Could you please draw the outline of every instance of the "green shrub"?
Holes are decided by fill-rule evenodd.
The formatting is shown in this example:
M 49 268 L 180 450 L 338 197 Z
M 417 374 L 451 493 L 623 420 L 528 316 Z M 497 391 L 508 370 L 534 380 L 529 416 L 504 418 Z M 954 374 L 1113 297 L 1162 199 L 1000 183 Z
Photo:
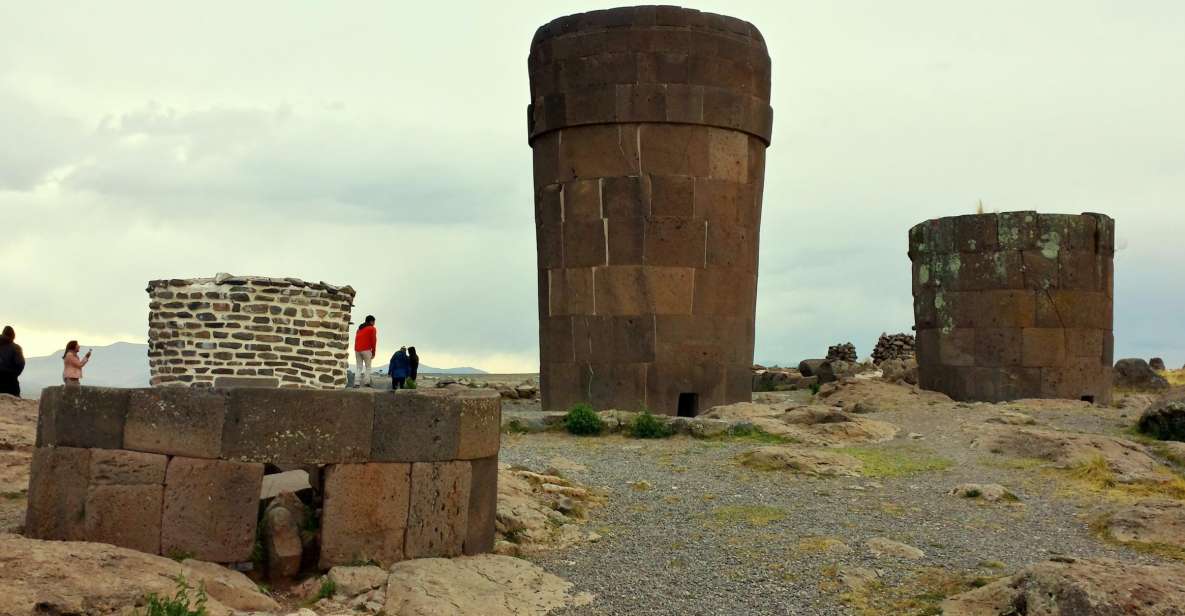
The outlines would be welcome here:
M 810 386 L 810 390 L 812 395 L 816 395 L 818 394 L 820 389 L 820 385 L 816 382 L 817 383 L 811 383 Z
M 207 598 L 204 588 L 199 588 L 191 595 L 193 588 L 188 585 L 184 578 L 179 576 L 176 580 L 177 586 L 177 592 L 171 597 L 162 597 L 153 592 L 145 597 L 146 603 L 144 610 L 135 611 L 136 616 L 207 616 L 206 604 Z
M 665 423 L 654 416 L 647 411 L 644 411 L 632 420 L 628 428 L 630 435 L 636 438 L 651 439 L 670 437 L 673 433 L 673 429 Z
M 320 587 L 316 596 L 316 600 L 331 598 L 336 594 L 336 582 L 332 579 L 326 576 L 322 581 Z
M 413 389 L 411 390 L 417 389 L 417 385 L 415 380 L 411 379 L 406 379 L 402 388 L 407 389 Z
M 564 419 L 565 430 L 574 435 L 599 435 L 605 430 L 605 423 L 589 404 L 577 404 L 570 409 Z

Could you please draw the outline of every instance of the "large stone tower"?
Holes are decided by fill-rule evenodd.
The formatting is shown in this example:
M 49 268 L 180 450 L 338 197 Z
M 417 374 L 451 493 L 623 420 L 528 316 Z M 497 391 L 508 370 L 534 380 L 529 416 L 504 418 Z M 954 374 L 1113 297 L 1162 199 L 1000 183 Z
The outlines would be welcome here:
M 919 384 L 925 388 L 942 392 L 957 400 L 1002 401 L 1023 398 L 1069 398 L 1107 404 L 1111 399 L 1114 220 L 1101 214 L 1051 215 L 1028 211 L 940 218 L 917 224 L 909 232 L 909 255 L 912 262 Z
M 560 410 L 580 401 L 599 408 L 648 409 L 655 413 L 693 415 L 711 406 L 750 399 L 759 232 L 766 149 L 771 138 L 770 61 L 762 36 L 752 24 L 733 18 L 675 7 L 650 6 L 599 11 L 559 18 L 537 30 L 529 58 L 532 103 L 528 109 L 529 141 L 533 149 L 539 283 L 540 344 L 543 408 Z

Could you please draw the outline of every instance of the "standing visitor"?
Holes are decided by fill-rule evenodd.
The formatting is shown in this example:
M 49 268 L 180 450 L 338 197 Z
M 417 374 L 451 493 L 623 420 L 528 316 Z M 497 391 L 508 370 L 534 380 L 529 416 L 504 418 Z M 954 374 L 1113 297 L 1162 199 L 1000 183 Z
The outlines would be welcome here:
M 402 389 L 409 374 L 409 360 L 406 347 L 401 347 L 393 356 L 389 366 L 388 371 L 392 379 L 392 390 Z
M 78 355 L 79 348 L 79 344 L 76 340 L 72 340 L 67 343 L 63 358 L 64 365 L 63 372 L 63 383 L 68 386 L 73 385 L 80 385 L 80 381 L 82 377 L 82 368 L 88 363 L 91 356 L 90 349 L 81 360 Z
M 408 379 L 414 382 L 418 377 L 419 358 L 414 346 L 407 347 L 409 366 L 409 370 Z
M 355 387 L 372 386 L 371 364 L 377 350 L 377 330 L 375 326 L 375 319 L 374 315 L 368 315 L 356 333 L 355 346 L 358 376 L 355 382 Z
M 25 367 L 25 361 L 22 348 L 14 342 L 15 336 L 14 329 L 10 326 L 5 326 L 0 335 L 0 394 L 7 394 L 20 398 L 20 392 L 19 377 Z

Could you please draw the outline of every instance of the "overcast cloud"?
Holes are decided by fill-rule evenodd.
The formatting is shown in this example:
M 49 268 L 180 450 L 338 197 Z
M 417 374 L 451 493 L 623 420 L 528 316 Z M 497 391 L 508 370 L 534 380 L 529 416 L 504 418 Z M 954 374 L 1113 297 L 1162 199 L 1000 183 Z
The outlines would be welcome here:
M 469 364 L 496 371 L 537 370 L 536 289 L 530 151 L 526 142 L 527 52 L 535 27 L 561 14 L 611 6 L 610 2 L 416 3 L 80 3 L 69 7 L 0 0 L 0 214 L 5 232 L 0 244 L 0 321 L 15 325 L 29 355 L 49 353 L 75 337 L 87 344 L 145 340 L 147 279 L 232 273 L 289 276 L 355 286 L 358 314 L 376 314 L 383 344 L 414 343 L 431 366 Z M 1185 363 L 1185 205 L 1185 4 L 1173 0 L 1002 2 L 909 1 L 766 2 L 737 0 L 693 4 L 753 21 L 764 32 L 773 60 L 774 142 L 768 156 L 758 307 L 756 361 L 785 364 L 824 353 L 828 344 L 851 339 L 865 356 L 881 331 L 908 331 L 912 321 L 905 230 L 926 218 L 972 212 L 981 198 L 988 210 L 1098 211 L 1117 219 L 1116 355 L 1164 357 L 1171 365 Z

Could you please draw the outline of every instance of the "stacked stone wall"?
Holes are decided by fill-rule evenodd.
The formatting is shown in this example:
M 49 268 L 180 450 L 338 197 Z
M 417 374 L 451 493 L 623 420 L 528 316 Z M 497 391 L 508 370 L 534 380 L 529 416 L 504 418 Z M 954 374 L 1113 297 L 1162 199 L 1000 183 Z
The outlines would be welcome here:
M 1053 215 L 1025 211 L 934 219 L 915 226 L 909 232 L 909 253 L 913 268 L 913 288 L 920 386 L 945 393 L 958 400 L 1000 401 L 1021 398 L 1070 398 L 1105 403 L 1111 399 L 1114 220 L 1101 214 Z
M 154 386 L 224 387 L 244 384 L 282 387 L 341 388 L 346 386 L 350 336 L 349 326 L 354 295 L 353 289 L 289 278 L 237 277 L 222 274 L 213 278 L 157 280 L 149 282 L 149 349 L 150 383 Z
M 255 543 L 265 465 L 325 466 L 319 561 L 322 568 L 372 560 L 386 566 L 405 559 L 491 552 L 494 543 L 501 400 L 495 391 L 402 390 L 397 392 L 325 391 L 262 388 L 210 389 L 184 388 L 116 389 L 85 387 L 47 387 L 42 396 L 28 495 L 26 533 L 30 538 L 104 542 L 156 554 L 188 554 L 202 560 L 226 563 L 249 561 Z
M 581 401 L 595 406 L 676 414 L 682 396 L 698 409 L 750 399 L 759 233 L 766 149 L 771 135 L 770 60 L 762 37 L 753 25 L 734 18 L 675 7 L 650 6 L 597 11 L 558 19 L 538 29 L 529 56 L 532 103 L 529 109 L 529 140 L 533 149 L 538 260 L 542 407 L 561 410 Z

